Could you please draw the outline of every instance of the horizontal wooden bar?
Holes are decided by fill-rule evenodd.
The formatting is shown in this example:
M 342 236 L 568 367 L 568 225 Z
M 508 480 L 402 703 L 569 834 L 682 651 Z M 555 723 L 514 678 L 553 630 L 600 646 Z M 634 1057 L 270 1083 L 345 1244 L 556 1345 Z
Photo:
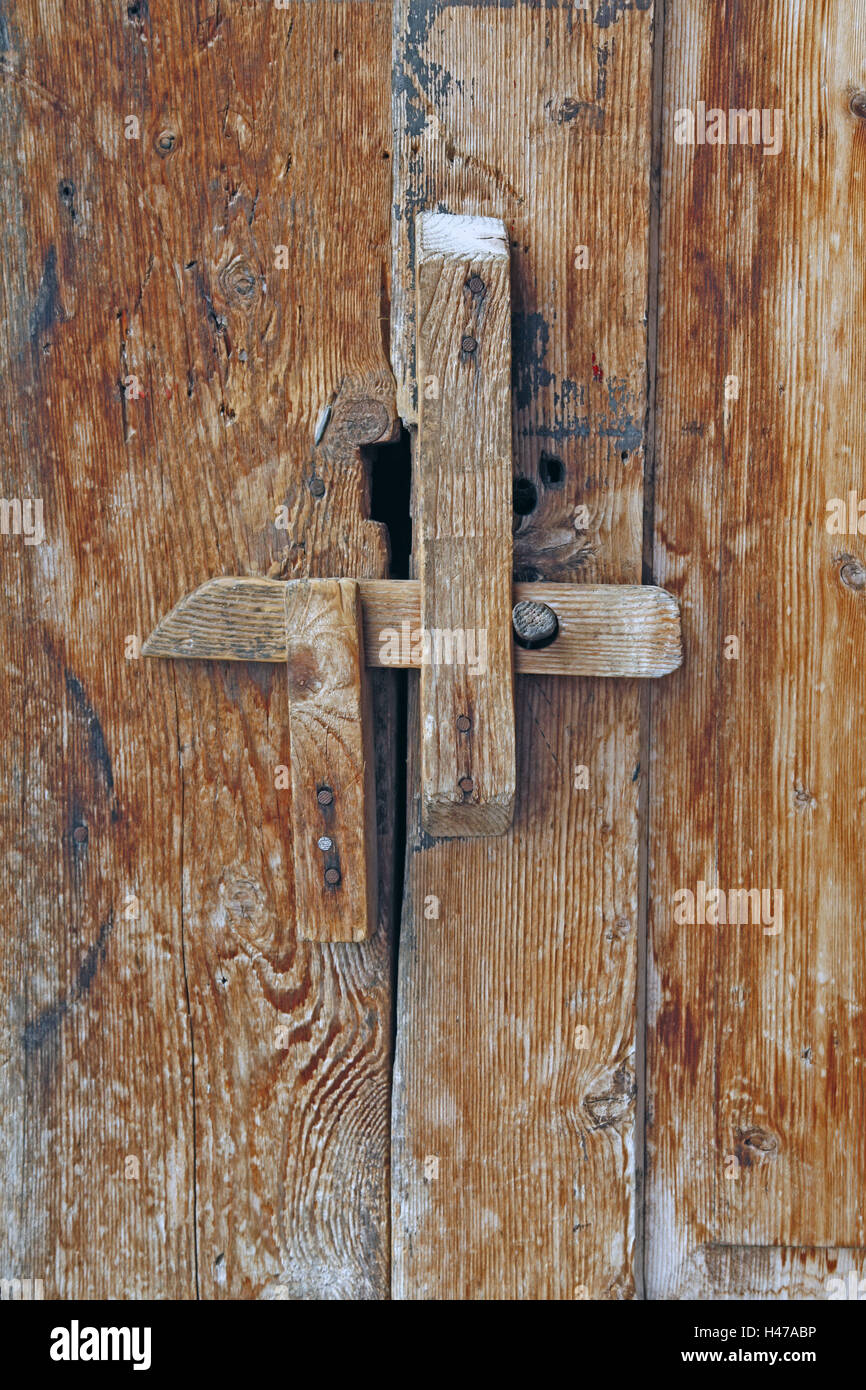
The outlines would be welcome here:
M 517 673 L 658 679 L 676 669 L 682 662 L 680 611 L 675 596 L 656 586 L 535 583 L 514 584 L 513 602 L 529 599 L 549 605 L 557 615 L 560 633 L 549 647 L 530 651 L 514 644 L 514 666 Z M 210 580 L 182 600 L 159 624 L 144 644 L 142 654 L 150 657 L 276 662 L 288 659 L 285 626 L 285 583 L 276 579 L 223 577 Z M 481 660 L 482 638 L 480 633 L 420 634 L 420 581 L 360 580 L 366 664 L 370 667 L 420 668 L 424 660 Z

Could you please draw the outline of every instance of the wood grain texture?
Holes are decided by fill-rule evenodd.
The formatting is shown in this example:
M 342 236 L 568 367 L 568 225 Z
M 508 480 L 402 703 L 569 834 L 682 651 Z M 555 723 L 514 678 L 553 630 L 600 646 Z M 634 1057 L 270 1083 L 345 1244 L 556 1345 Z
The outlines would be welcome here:
M 385 575 L 388 546 L 368 514 L 369 483 L 358 446 L 391 433 L 393 388 L 379 322 L 388 268 L 390 8 L 387 4 L 244 5 L 151 0 L 149 5 L 8 0 L 0 27 L 5 208 L 0 263 L 2 495 L 43 498 L 46 538 L 41 547 L 0 540 L 3 574 L 4 874 L 2 1100 L 4 1126 L 0 1275 L 44 1278 L 46 1297 L 381 1298 L 388 1286 L 389 896 L 383 887 L 376 937 L 359 947 L 298 943 L 294 923 L 290 793 L 275 789 L 275 767 L 288 762 L 286 670 L 126 660 L 127 636 L 143 637 L 180 594 L 216 573 L 264 575 L 278 560 L 288 575 Z M 391 881 L 393 675 L 375 675 L 380 882 Z M 316 446 L 316 423 L 330 403 L 330 423 Z M 126 116 L 138 117 L 138 138 L 124 138 Z
M 652 585 L 618 585 L 514 584 L 512 602 L 531 600 L 548 605 L 558 617 L 559 632 L 552 646 L 534 650 L 513 646 L 514 669 L 522 673 L 658 678 L 677 668 L 682 660 L 679 607 L 672 595 Z M 225 577 L 208 581 L 178 603 L 160 623 L 142 647 L 142 655 L 159 658 L 283 662 L 288 658 L 283 585 L 279 581 Z M 421 586 L 418 580 L 397 581 L 359 580 L 367 666 L 378 668 L 420 668 L 426 656 L 421 625 Z M 461 649 L 456 641 L 451 648 L 456 661 Z
M 284 585 L 288 677 L 289 731 L 291 754 L 292 828 L 296 925 L 300 939 L 319 942 L 364 941 L 375 931 L 378 900 L 374 760 L 371 698 L 365 668 L 359 586 L 355 580 L 293 580 Z
M 502 221 L 427 212 L 416 219 L 416 344 L 418 377 L 421 384 L 415 472 L 415 568 L 421 583 L 421 627 L 426 633 L 461 633 L 473 659 L 458 665 L 439 659 L 436 650 L 422 666 L 419 686 L 421 809 L 424 831 L 435 836 L 481 836 L 502 834 L 513 820 L 515 789 L 515 730 L 511 623 L 512 557 L 511 359 L 509 250 Z
M 866 734 L 866 647 L 863 536 L 829 534 L 827 502 L 866 491 L 863 476 L 866 290 L 862 190 L 866 166 L 866 124 L 851 112 L 851 96 L 866 89 L 866 4 L 855 3 L 710 7 L 690 0 L 666 8 L 654 576 L 682 597 L 688 663 L 653 695 L 650 866 L 648 1295 L 652 1297 L 828 1297 L 827 1279 L 866 1264 L 863 1197 L 866 1150 L 862 1068 L 866 945 L 862 928 L 862 806 L 866 793 L 858 752 Z M 672 138 L 676 112 L 704 100 L 709 107 L 780 110 L 782 150 L 774 156 L 755 146 L 681 146 Z M 677 924 L 675 893 L 707 887 L 772 890 L 778 926 Z
M 630 1298 L 634 1292 L 634 1026 L 638 891 L 639 685 L 518 676 L 516 683 L 518 804 L 513 830 L 493 840 L 431 843 L 420 828 L 417 761 L 410 768 L 410 829 L 400 960 L 394 1111 L 394 1292 L 402 1298 Z M 402 0 L 395 5 L 396 243 L 392 293 L 392 356 L 404 417 L 414 420 L 414 218 L 422 208 L 503 218 L 510 239 L 513 330 L 513 458 L 525 503 L 513 520 L 515 579 L 634 583 L 640 580 L 643 440 L 645 409 L 651 18 L 647 5 L 599 6 L 595 17 L 564 4 L 469 5 Z M 418 710 L 410 687 L 409 748 L 416 746 Z M 578 246 L 588 247 L 589 269 L 578 269 Z

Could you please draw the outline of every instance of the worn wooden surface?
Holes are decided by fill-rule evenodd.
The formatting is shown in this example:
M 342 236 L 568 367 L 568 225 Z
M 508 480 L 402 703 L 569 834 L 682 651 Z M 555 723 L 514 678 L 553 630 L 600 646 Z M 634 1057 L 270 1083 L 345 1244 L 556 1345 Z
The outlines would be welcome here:
M 532 601 L 547 604 L 558 616 L 559 630 L 553 645 L 535 650 L 513 646 L 515 669 L 522 673 L 660 677 L 675 669 L 682 660 L 678 603 L 669 593 L 651 585 L 544 584 L 514 584 L 513 602 Z M 144 643 L 141 654 L 154 657 L 216 660 L 285 662 L 287 655 L 284 585 L 276 580 L 224 577 L 206 582 L 176 605 Z M 426 655 L 421 627 L 420 581 L 359 580 L 367 666 L 404 668 L 419 667 Z
M 377 905 L 376 823 L 372 707 L 363 650 L 363 632 L 359 586 L 355 580 L 314 579 L 289 581 L 284 586 L 287 649 L 295 914 L 298 935 L 306 941 L 366 941 L 376 928 Z
M 517 814 L 512 832 L 495 840 L 430 842 L 419 829 L 416 762 L 412 763 L 407 883 L 401 937 L 394 1113 L 394 1290 L 399 1297 L 631 1297 L 633 1293 L 634 1175 L 634 1006 L 638 886 L 639 698 L 636 684 L 518 677 Z M 395 7 L 396 260 L 392 284 L 392 352 L 403 414 L 414 419 L 413 226 L 419 208 L 502 217 L 512 251 L 514 467 L 522 483 L 514 542 L 516 577 L 631 582 L 640 580 L 643 431 L 645 407 L 651 17 L 645 4 L 599 7 L 595 18 L 568 5 L 475 6 L 402 0 Z M 416 746 L 417 705 L 410 704 L 409 747 Z
M 3 997 L 1 1275 L 43 1278 L 46 1297 L 380 1297 L 387 1289 L 389 968 L 384 891 L 377 935 L 369 945 L 325 947 L 297 942 L 293 924 L 289 793 L 275 789 L 275 768 L 288 761 L 285 669 L 126 660 L 128 634 L 143 637 L 180 595 L 214 574 L 263 574 L 281 558 L 288 574 L 384 575 L 387 551 L 379 528 L 367 522 L 367 482 L 357 446 L 390 432 L 390 382 L 379 320 L 390 233 L 390 10 L 386 4 L 246 5 L 8 1 L 0 24 L 4 206 L 0 263 L 0 453 L 3 497 L 42 497 L 47 538 L 40 547 L 2 536 L 3 907 L 0 972 Z M 389 883 L 393 769 L 389 674 L 378 675 L 380 881 Z M 331 421 L 315 449 L 315 424 L 330 401 Z M 138 138 L 124 138 L 128 115 L 139 119 Z
M 389 284 L 391 6 L 382 2 L 257 5 L 5 1 L 0 20 L 0 157 L 6 209 L 0 230 L 0 492 L 44 503 L 45 541 L 0 536 L 4 851 L 1 861 L 0 1278 L 43 1279 L 46 1297 L 380 1298 L 388 1292 L 388 895 L 372 942 L 325 947 L 295 939 L 290 802 L 274 775 L 289 759 L 283 666 L 138 662 L 137 641 L 210 575 L 384 576 L 387 562 L 358 447 L 390 436 L 394 415 L 382 327 L 391 306 L 393 361 L 403 417 L 416 422 L 412 227 L 423 206 L 504 218 L 511 242 L 514 309 L 515 574 L 519 580 L 634 582 L 640 578 L 649 194 L 650 5 L 395 3 L 396 253 Z M 827 503 L 862 492 L 865 130 L 864 2 L 761 6 L 668 4 L 664 60 L 653 577 L 683 598 L 688 664 L 650 696 L 647 1293 L 651 1298 L 829 1297 L 829 1280 L 863 1275 L 863 1209 L 861 838 L 866 558 L 862 535 L 827 532 Z M 637 802 L 644 780 L 637 686 L 519 675 L 517 823 L 499 840 L 434 844 L 421 833 L 414 754 L 395 1077 L 394 1290 L 400 1297 L 632 1297 L 635 1282 L 634 1007 L 638 895 Z M 783 151 L 674 144 L 674 113 L 697 103 L 783 110 Z M 698 885 L 782 891 L 782 929 L 676 924 L 674 894 Z M 390 882 L 395 763 L 392 676 L 374 673 L 380 885 Z M 412 694 L 408 747 L 417 748 L 417 697 Z
M 650 1297 L 828 1297 L 827 1279 L 863 1269 L 866 1130 L 862 1069 L 866 944 L 862 927 L 862 815 L 866 791 L 859 753 L 866 735 L 866 550 L 862 536 L 827 533 L 828 501 L 866 492 L 862 467 L 866 234 L 860 213 L 866 164 L 866 122 L 851 111 L 851 99 L 866 89 L 866 6 L 859 0 L 812 5 L 713 6 L 688 0 L 666 8 L 662 158 L 654 579 L 682 595 L 686 660 L 683 670 L 653 692 L 650 856 L 648 1293 Z M 780 108 L 784 143 L 776 156 L 754 147 L 678 146 L 671 136 L 676 113 L 702 99 L 711 107 Z M 698 883 L 775 890 L 782 893 L 781 931 L 763 925 L 677 925 L 673 895 Z
M 458 667 L 433 658 L 421 666 L 419 693 L 421 811 L 423 828 L 432 836 L 487 835 L 504 833 L 513 820 L 515 789 L 515 727 L 512 649 L 512 511 L 510 253 L 502 221 L 422 211 L 416 221 L 416 346 L 419 389 L 419 425 L 416 448 L 413 560 L 421 583 L 421 625 L 427 632 L 462 631 L 475 659 Z

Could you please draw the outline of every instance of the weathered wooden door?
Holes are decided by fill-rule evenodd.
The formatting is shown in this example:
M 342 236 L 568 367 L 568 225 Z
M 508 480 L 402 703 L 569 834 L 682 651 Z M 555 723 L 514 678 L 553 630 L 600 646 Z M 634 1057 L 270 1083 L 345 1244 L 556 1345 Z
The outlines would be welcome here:
M 863 1270 L 864 1120 L 860 1080 L 865 972 L 860 914 L 865 556 L 861 526 L 866 92 L 865 0 L 750 5 L 648 0 L 139 0 L 129 4 L 8 0 L 0 9 L 2 228 L 3 790 L 2 1280 L 35 1280 L 46 1298 L 358 1299 L 831 1297 L 830 1280 Z M 413 226 L 424 208 L 502 218 L 511 248 L 515 579 L 661 584 L 682 600 L 684 668 L 661 683 L 517 676 L 517 818 L 504 836 L 431 840 L 419 819 L 417 676 L 374 674 L 379 885 L 378 931 L 363 945 L 299 941 L 293 880 L 286 677 L 278 665 L 143 661 L 141 641 L 180 597 L 213 575 L 381 577 L 408 572 L 410 436 L 417 421 Z

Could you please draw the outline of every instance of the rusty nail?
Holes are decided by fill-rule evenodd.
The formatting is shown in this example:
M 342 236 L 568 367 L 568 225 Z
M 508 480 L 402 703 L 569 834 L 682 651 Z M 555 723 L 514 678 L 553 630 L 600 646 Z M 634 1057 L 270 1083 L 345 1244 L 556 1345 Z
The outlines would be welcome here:
M 170 129 L 164 129 L 157 135 L 156 144 L 157 151 L 161 154 L 167 154 L 171 153 L 175 145 L 177 138 L 175 132 Z
M 315 426 L 314 435 L 314 443 L 317 447 L 322 439 L 326 430 L 332 414 L 332 408 L 331 404 L 326 404 L 320 412 Z
M 456 724 L 457 730 L 462 733 L 467 733 L 471 730 L 472 724 L 471 718 L 464 714 L 462 714 L 457 717 Z
M 477 341 L 474 337 L 466 335 L 461 339 L 461 350 L 467 354 L 473 354 L 477 348 Z
M 474 788 L 474 783 L 471 777 L 464 777 L 459 780 L 458 786 L 465 795 L 470 795 Z
M 468 282 L 468 287 L 471 293 L 478 295 L 482 294 L 485 289 L 485 284 L 482 278 L 477 274 L 471 276 Z
M 341 880 L 341 874 L 339 869 L 335 867 L 330 867 L 325 870 L 324 877 L 326 883 L 330 886 L 336 886 Z
M 317 800 L 320 806 L 325 807 L 330 806 L 334 800 L 334 795 L 331 788 L 326 786 L 320 788 L 317 792 Z
M 860 119 L 866 119 L 866 92 L 860 91 L 852 95 L 850 102 L 850 109 L 853 114 Z
M 309 481 L 309 489 L 311 494 L 315 497 L 322 497 L 325 492 L 325 484 L 321 478 L 315 477 Z
M 88 839 L 88 828 L 84 825 L 77 825 L 73 831 L 73 840 L 78 843 L 85 843 Z

